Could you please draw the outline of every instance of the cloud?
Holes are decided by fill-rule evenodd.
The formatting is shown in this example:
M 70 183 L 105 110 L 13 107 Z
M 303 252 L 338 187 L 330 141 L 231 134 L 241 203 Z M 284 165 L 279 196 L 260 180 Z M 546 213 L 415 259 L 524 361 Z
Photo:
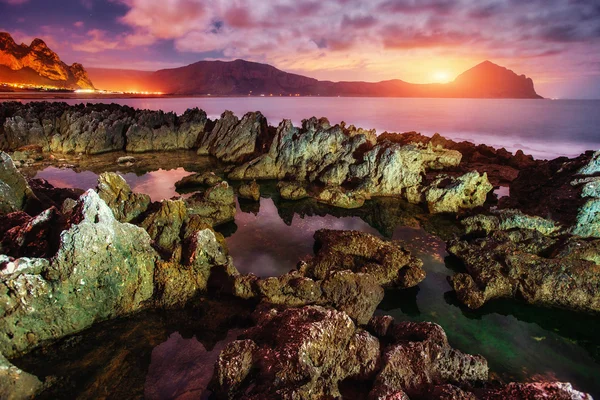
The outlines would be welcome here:
M 3 3 L 11 5 L 19 5 L 27 3 L 30 0 L 0 0 L 1 3 Z
M 77 51 L 80 51 L 88 53 L 97 53 L 102 52 L 107 50 L 111 50 L 118 49 L 120 45 L 119 43 L 109 36 L 108 32 L 102 30 L 96 29 L 92 29 L 87 32 L 85 40 L 76 44 L 73 44 L 72 48 Z
M 83 21 L 77 21 L 73 23 L 73 26 L 77 28 L 81 28 L 85 25 Z

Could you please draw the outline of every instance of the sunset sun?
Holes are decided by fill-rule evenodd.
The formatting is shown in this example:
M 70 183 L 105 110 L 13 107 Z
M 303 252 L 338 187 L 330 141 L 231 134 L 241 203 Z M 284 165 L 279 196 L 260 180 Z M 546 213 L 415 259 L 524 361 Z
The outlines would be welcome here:
M 433 82 L 438 83 L 447 83 L 451 81 L 452 80 L 449 73 L 446 71 L 436 71 L 432 76 Z

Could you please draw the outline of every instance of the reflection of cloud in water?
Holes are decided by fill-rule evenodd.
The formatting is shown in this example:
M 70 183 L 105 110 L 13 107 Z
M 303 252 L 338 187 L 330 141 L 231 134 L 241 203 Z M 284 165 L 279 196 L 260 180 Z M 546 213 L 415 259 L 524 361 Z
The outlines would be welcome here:
M 146 379 L 144 394 L 145 398 L 151 400 L 185 398 L 203 399 L 208 398 L 208 393 L 204 393 L 212 377 L 215 363 L 222 349 L 229 343 L 236 339 L 241 331 L 234 329 L 229 331 L 225 339 L 219 342 L 209 351 L 194 337 L 185 340 L 178 332 L 171 334 L 168 340 L 154 348 L 152 352 L 151 361 Z
M 238 228 L 234 234 L 227 238 L 228 246 L 237 268 L 243 273 L 252 272 L 259 276 L 270 276 L 283 274 L 294 268 L 298 261 L 304 257 L 313 254 L 314 232 L 319 229 L 353 229 L 378 234 L 376 230 L 357 217 L 309 216 L 302 218 L 295 214 L 291 226 L 286 225 L 279 216 L 277 209 L 272 199 L 262 198 L 258 215 L 240 212 L 239 205 L 235 220 Z
M 178 196 L 174 184 L 179 180 L 192 173 L 180 168 L 175 169 L 151 171 L 139 176 L 134 173 L 119 174 L 123 176 L 134 192 L 145 193 L 149 195 L 153 201 L 159 201 L 164 199 L 168 199 L 174 196 Z M 85 190 L 97 187 L 98 174 L 90 171 L 77 172 L 71 169 L 62 169 L 54 167 L 48 167 L 36 174 L 35 178 L 41 178 L 46 180 L 55 187 L 70 188 L 79 188 Z

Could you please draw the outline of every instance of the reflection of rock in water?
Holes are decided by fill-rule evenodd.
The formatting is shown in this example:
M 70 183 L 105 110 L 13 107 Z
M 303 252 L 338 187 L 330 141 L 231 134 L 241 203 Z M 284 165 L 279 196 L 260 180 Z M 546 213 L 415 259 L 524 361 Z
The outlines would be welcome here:
M 186 361 L 182 354 L 188 352 L 194 355 L 193 363 L 198 366 L 185 376 L 178 377 L 179 389 L 193 389 L 198 398 L 201 394 L 198 371 L 203 369 L 210 378 L 215 357 L 228 342 L 235 339 L 235 328 L 246 326 L 251 309 L 245 302 L 222 299 L 218 301 L 206 300 L 192 311 L 144 312 L 125 319 L 110 321 L 98 324 L 80 334 L 66 338 L 51 346 L 39 349 L 11 362 L 42 379 L 52 377 L 54 384 L 37 398 L 48 399 L 96 398 L 100 394 L 110 393 L 111 398 L 121 399 L 132 398 L 157 398 L 154 393 L 168 393 L 169 387 L 164 377 L 167 373 L 176 374 L 186 369 L 180 364 L 173 363 Z M 178 352 L 182 357 L 175 360 L 160 360 L 161 346 L 170 346 L 169 338 L 181 338 L 176 344 L 187 344 L 191 346 Z M 150 377 L 157 372 L 164 378 Z M 158 347 L 158 352 L 152 350 Z M 145 388 L 151 380 L 151 385 Z M 199 351 L 200 347 L 206 351 Z
M 378 310 L 389 311 L 399 309 L 406 315 L 412 317 L 419 316 L 421 313 L 418 307 L 417 300 L 417 296 L 420 290 L 418 286 L 415 287 L 404 289 L 403 290 L 391 289 L 386 290 L 384 299 L 382 301 L 378 306 Z
M 239 206 L 241 211 L 245 213 L 251 213 L 257 216 L 260 211 L 260 201 L 255 201 L 243 199 L 238 198 L 238 200 Z

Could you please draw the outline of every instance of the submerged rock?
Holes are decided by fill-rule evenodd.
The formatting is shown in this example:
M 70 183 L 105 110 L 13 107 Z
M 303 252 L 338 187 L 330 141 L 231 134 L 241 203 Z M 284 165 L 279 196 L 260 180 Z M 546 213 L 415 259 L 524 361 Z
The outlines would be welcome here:
M 120 222 L 130 222 L 145 211 L 150 203 L 150 198 L 147 194 L 135 193 L 133 192 L 123 177 L 113 172 L 106 172 L 99 175 L 97 190 L 99 196 L 109 207 Z
M 480 175 L 476 170 L 456 178 L 445 176 L 440 176 L 424 190 L 424 196 L 430 212 L 432 213 L 451 212 L 456 213 L 464 209 L 470 209 L 481 206 L 485 203 L 488 194 L 493 188 L 489 182 L 486 174 Z
M 5 214 L 24 209 L 29 198 L 33 197 L 33 193 L 27 182 L 15 166 L 10 156 L 6 153 L 0 151 L 0 214 Z
M 239 197 L 245 199 L 255 201 L 260 201 L 260 188 L 256 181 L 251 181 L 251 183 L 243 184 L 239 187 L 238 192 Z
M 230 111 L 225 111 L 217 121 L 213 129 L 203 137 L 198 149 L 198 154 L 205 155 L 212 155 L 225 162 L 240 163 L 257 156 L 267 151 L 271 143 L 273 137 L 268 126 L 266 118 L 259 112 L 250 112 L 244 115 L 241 121 Z
M 69 227 L 61 234 L 58 252 L 47 265 L 41 264 L 41 271 L 19 271 L 0 277 L 0 302 L 3 306 L 0 318 L 0 351 L 10 357 L 28 350 L 48 340 L 53 340 L 86 328 L 98 321 L 124 315 L 140 309 L 145 301 L 151 297 L 154 291 L 153 270 L 157 255 L 150 245 L 150 236 L 141 228 L 118 222 L 109 208 L 94 191 L 89 190 L 79 200 L 69 220 Z

